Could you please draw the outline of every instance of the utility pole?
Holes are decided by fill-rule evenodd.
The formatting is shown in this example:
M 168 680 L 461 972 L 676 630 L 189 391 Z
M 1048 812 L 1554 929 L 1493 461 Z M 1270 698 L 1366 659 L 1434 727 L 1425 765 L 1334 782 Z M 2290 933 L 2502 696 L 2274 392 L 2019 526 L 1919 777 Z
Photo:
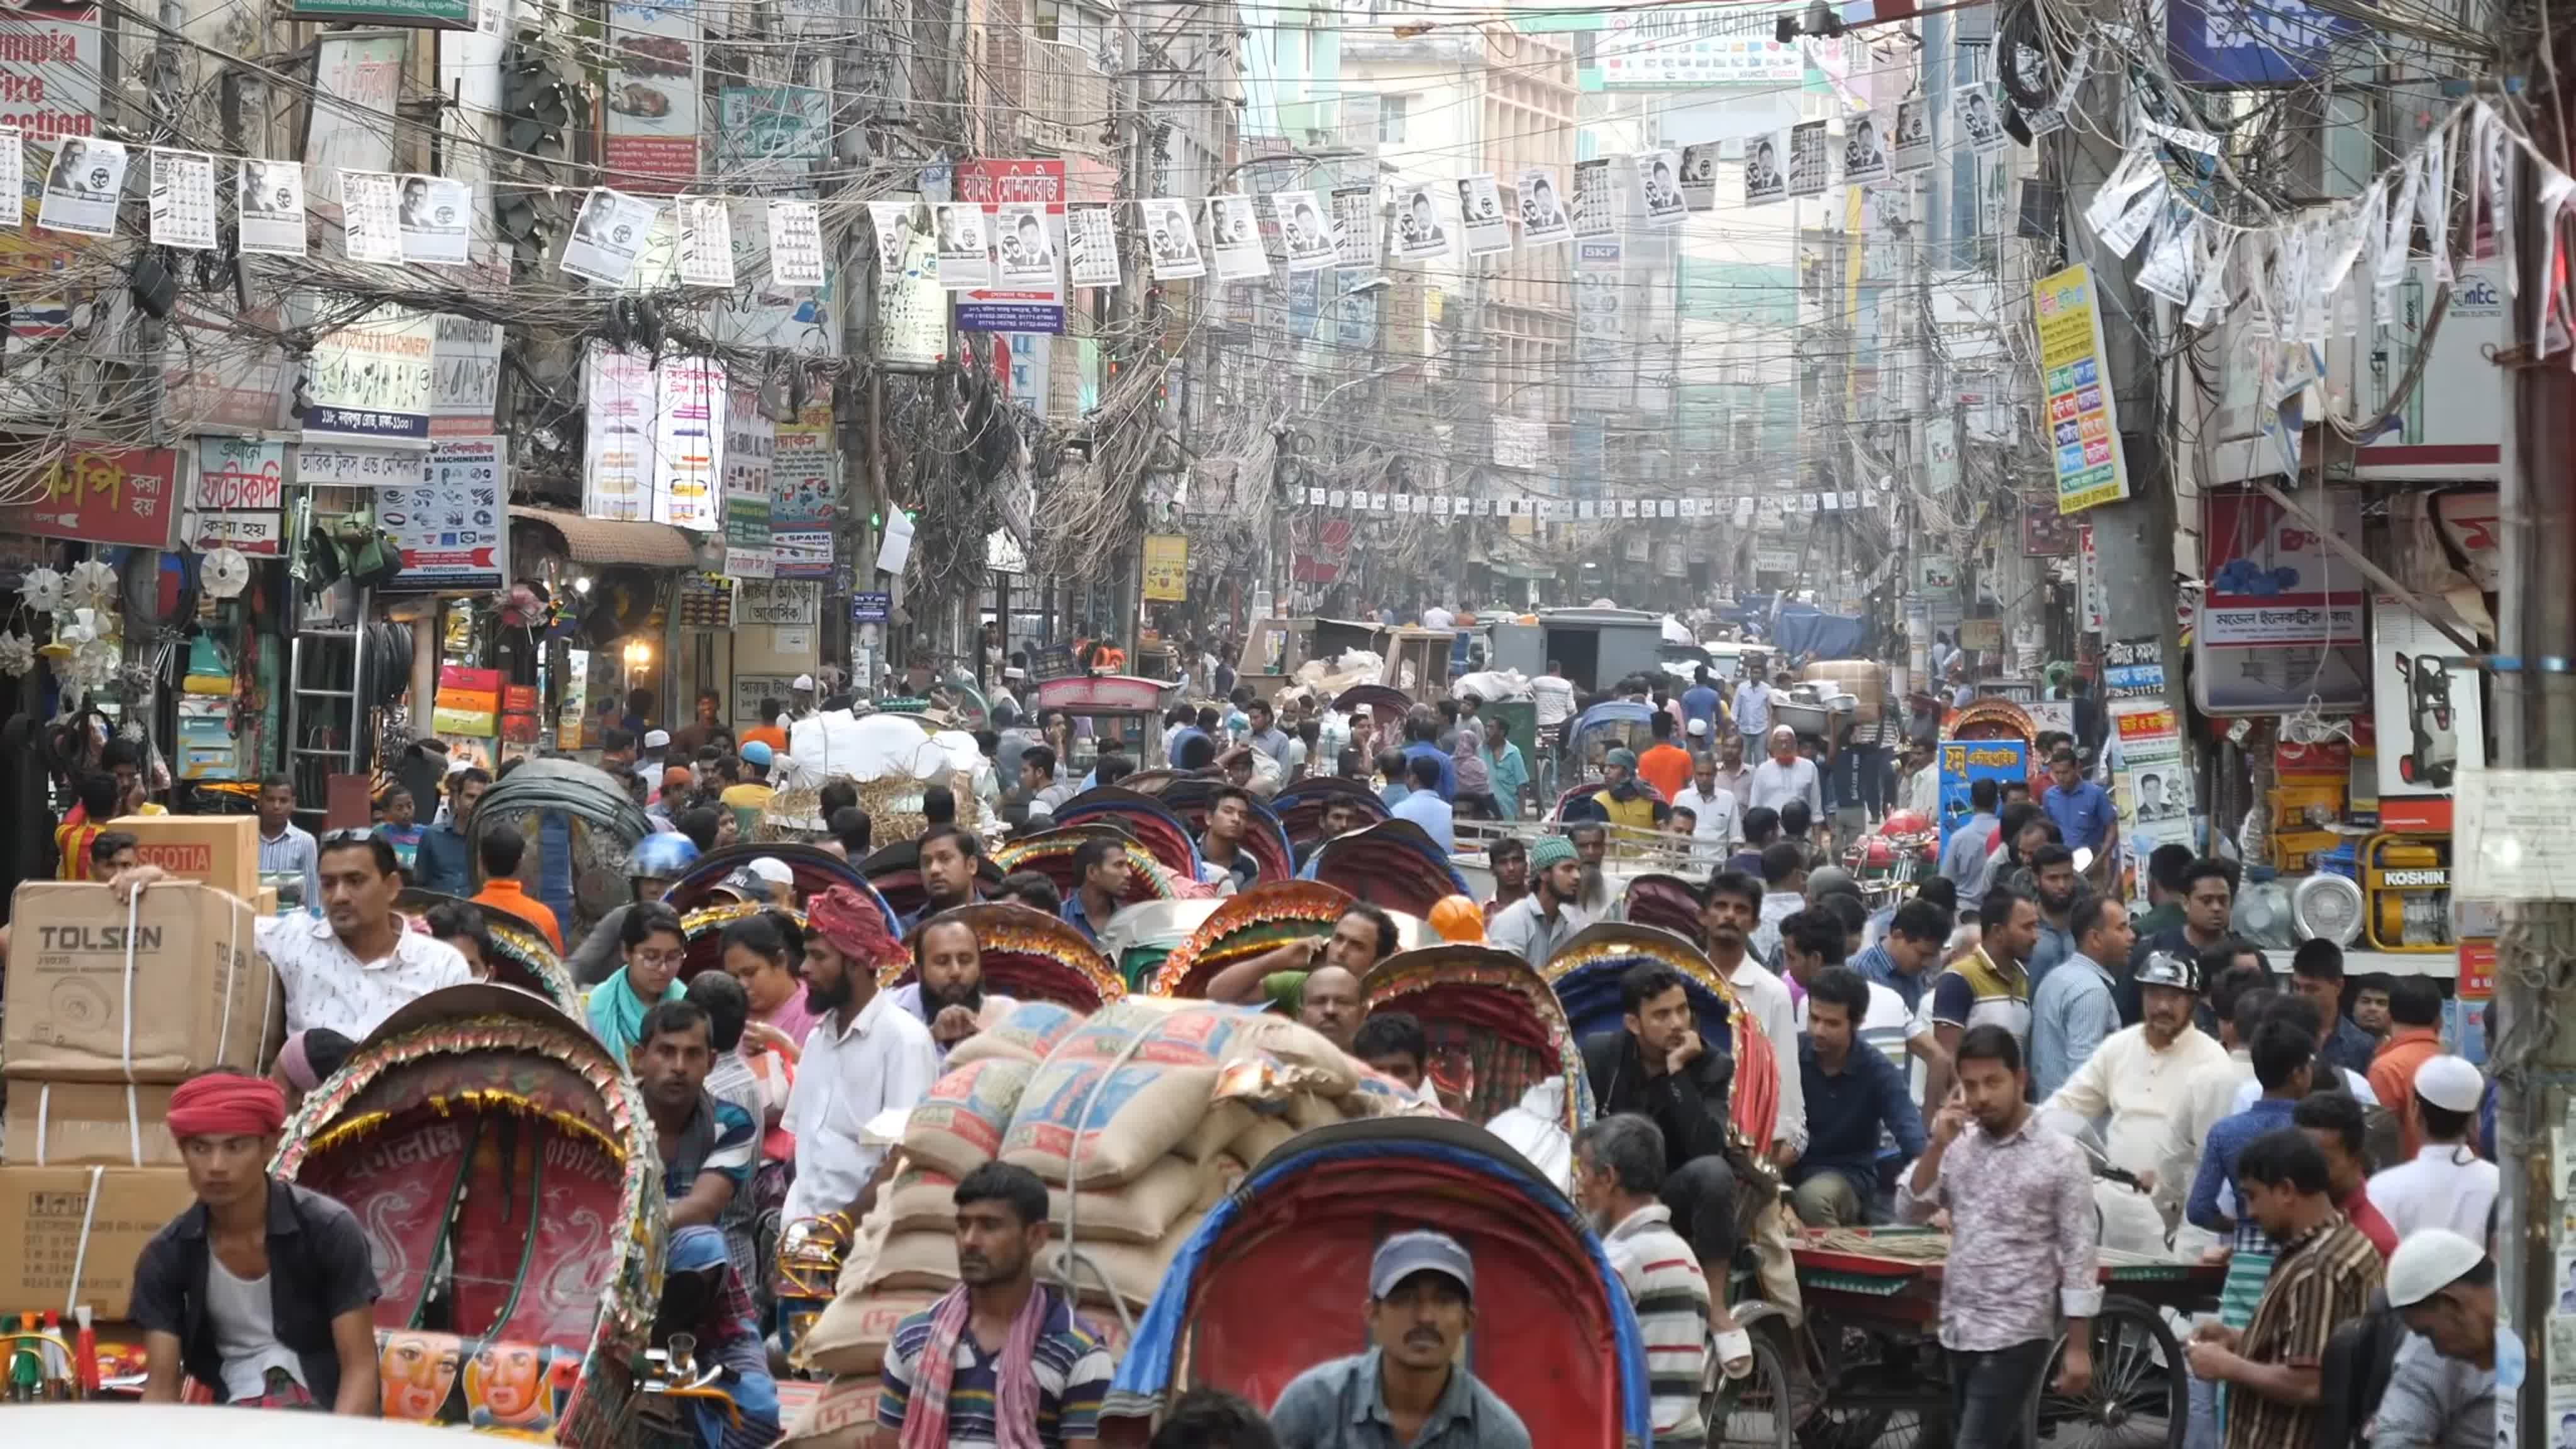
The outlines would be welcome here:
M 1151 191 L 1153 131 L 1143 112 L 1142 50 L 1137 29 L 1137 4 L 1118 6 L 1119 73 L 1116 78 L 1118 102 L 1113 122 L 1121 149 L 1118 218 L 1118 252 L 1122 268 L 1121 285 L 1109 298 L 1106 312 L 1117 385 L 1129 385 L 1127 369 L 1144 367 L 1159 345 L 1146 253 L 1142 206 Z M 1143 640 L 1143 539 L 1150 505 L 1146 475 L 1135 481 L 1134 548 L 1116 561 L 1120 618 L 1104 622 L 1113 637 L 1126 637 L 1133 653 Z M 1156 447 L 1139 464 L 1149 475 Z M 1160 418 L 1149 408 L 1146 426 L 1158 426 Z

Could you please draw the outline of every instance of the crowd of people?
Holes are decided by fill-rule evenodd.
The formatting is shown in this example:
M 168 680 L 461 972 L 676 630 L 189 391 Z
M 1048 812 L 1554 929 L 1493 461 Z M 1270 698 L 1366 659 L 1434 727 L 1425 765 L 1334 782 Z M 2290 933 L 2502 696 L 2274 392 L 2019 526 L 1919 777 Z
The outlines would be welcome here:
M 1620 983 L 1621 1027 L 1579 1043 L 1598 1116 L 1573 1139 L 1566 1181 L 1644 1324 L 1658 1442 L 1698 1443 L 1703 1387 L 1749 1372 L 1753 1348 L 1725 1285 L 1748 1254 L 1765 1295 L 1795 1299 L 1778 1209 L 1810 1228 L 1938 1219 L 1951 1233 L 1939 1324 L 1958 1440 L 2007 1441 L 2062 1325 L 2061 1389 L 2085 1384 L 2105 1169 L 2153 1205 L 2153 1250 L 2227 1262 L 2218 1319 L 2191 1336 L 2192 1445 L 2246 1449 L 2306 1443 L 2321 1418 L 2382 1449 L 2486 1439 L 2494 1389 L 2492 1084 L 2441 1042 L 2442 992 L 2430 977 L 2351 980 L 2331 942 L 2301 946 L 2284 972 L 2231 930 L 2236 866 L 2169 847 L 2145 862 L 2146 910 L 2100 890 L 2108 811 L 2071 750 L 2036 800 L 1981 782 L 1934 871 L 1877 910 L 1824 848 L 1835 809 L 1900 809 L 1913 784 L 1884 777 L 1915 742 L 1894 736 L 1870 769 L 1811 759 L 1757 678 L 1724 698 L 1705 675 L 1654 715 L 1650 750 L 1611 753 L 1600 812 L 1492 849 L 1486 941 L 1541 967 L 1589 924 L 1624 911 L 1604 890 L 1609 831 L 1637 799 L 1698 868 L 1696 941 L 1777 1068 L 1778 1122 L 1768 1142 L 1745 1141 L 1729 1113 L 1743 1063 L 1729 1041 L 1703 1036 L 1689 980 L 1667 965 L 1638 966 Z M 471 828 L 491 778 L 475 767 L 440 770 L 434 794 L 390 787 L 372 828 L 308 835 L 284 778 L 259 792 L 260 867 L 305 906 L 260 923 L 291 1036 L 272 1080 L 213 1072 L 181 1086 L 168 1113 L 199 1201 L 154 1240 L 136 1274 L 156 1400 L 194 1380 L 221 1401 L 371 1412 L 377 1401 L 367 1243 L 345 1207 L 264 1173 L 290 1111 L 396 1009 L 492 971 L 491 923 L 506 916 L 565 949 L 593 1035 L 632 1072 L 662 1158 L 671 1272 L 705 1280 L 699 1350 L 725 1366 L 738 1418 L 700 1424 L 710 1447 L 767 1443 L 778 1430 L 763 1264 L 779 1224 L 864 1214 L 887 1159 L 863 1125 L 921 1101 L 951 1051 L 1012 1006 L 985 986 L 978 931 L 948 911 L 984 898 L 982 846 L 932 790 L 917 856 L 926 904 L 893 925 L 848 886 L 798 900 L 785 867 L 755 860 L 719 887 L 753 909 L 722 931 L 721 969 L 680 981 L 687 937 L 663 890 L 760 810 L 783 743 L 723 730 L 711 696 L 681 733 L 610 725 L 604 755 L 656 824 L 628 866 L 632 895 L 584 936 L 518 884 L 532 844 L 515 827 Z M 1046 1187 L 1025 1170 L 996 1163 L 956 1184 L 959 1286 L 892 1334 L 879 1422 L 893 1443 L 1083 1443 L 1094 1438 L 1110 1365 L 1104 1339 L 1034 1268 L 1049 1235 Z M 1476 1255 L 1427 1225 L 1388 1233 L 1370 1260 L 1365 1352 L 1301 1374 L 1264 1414 L 1223 1394 L 1182 1400 L 1157 1445 L 1527 1445 L 1528 1430 L 1457 1358 L 1475 1323 Z M 1383 750 L 1365 713 L 1327 735 L 1322 711 L 1249 699 L 1173 712 L 1164 747 L 1179 766 L 1224 771 L 1201 846 L 1212 883 L 1242 884 L 1251 862 L 1236 801 L 1330 761 L 1444 841 L 1457 813 L 1514 814 L 1526 807 L 1530 764 L 1469 697 L 1414 711 Z M 1226 966 L 1209 998 L 1283 1013 L 1438 1107 L 1423 1023 L 1366 1006 L 1360 981 L 1400 945 L 1397 921 L 1356 904 L 1322 933 Z M 111 756 L 63 827 L 61 872 L 131 894 L 166 878 L 104 821 L 143 804 Z M 1042 716 L 1013 746 L 1017 785 L 1000 804 L 1026 826 L 1133 764 L 1105 749 L 1078 781 L 1066 722 Z M 1127 895 L 1129 857 L 1104 839 L 1076 852 L 1073 891 L 1015 876 L 997 892 L 1097 936 Z M 864 860 L 873 826 L 845 781 L 824 796 L 835 851 Z M 2373 1325 L 2382 1372 L 2362 1373 L 2328 1341 L 2349 1322 Z M 396 904 L 407 881 L 460 897 L 415 923 Z M 879 969 L 899 962 L 915 979 L 881 992 Z

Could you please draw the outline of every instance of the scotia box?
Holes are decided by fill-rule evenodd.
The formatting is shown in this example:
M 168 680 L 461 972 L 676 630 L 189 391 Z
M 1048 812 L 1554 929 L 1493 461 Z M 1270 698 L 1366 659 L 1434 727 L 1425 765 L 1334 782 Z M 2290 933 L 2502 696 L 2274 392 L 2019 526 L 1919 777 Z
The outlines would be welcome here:
M 0 1123 L 0 1164 L 15 1166 L 182 1166 L 182 1160 L 165 1123 L 172 1085 L 58 1082 L 14 1079 L 7 1082 L 7 1111 Z
M 88 1304 L 101 1321 L 127 1318 L 137 1259 L 152 1236 L 195 1201 L 184 1167 L 32 1167 L 0 1165 L 0 1242 L 12 1250 L 0 1253 L 0 1299 L 22 1310 L 67 1310 L 75 1304 Z
M 133 833 L 138 839 L 138 858 L 185 879 L 203 883 L 247 900 L 258 891 L 258 823 L 255 816 L 191 816 L 161 815 L 118 817 L 109 823 L 111 829 Z
M 12 1076 L 57 1081 L 176 1081 L 218 1065 L 263 1072 L 272 1018 L 282 1019 L 283 997 L 266 958 L 258 952 L 254 911 L 239 897 L 195 883 L 166 883 L 142 892 L 133 908 L 118 904 L 105 884 L 26 881 L 14 895 L 0 1054 Z

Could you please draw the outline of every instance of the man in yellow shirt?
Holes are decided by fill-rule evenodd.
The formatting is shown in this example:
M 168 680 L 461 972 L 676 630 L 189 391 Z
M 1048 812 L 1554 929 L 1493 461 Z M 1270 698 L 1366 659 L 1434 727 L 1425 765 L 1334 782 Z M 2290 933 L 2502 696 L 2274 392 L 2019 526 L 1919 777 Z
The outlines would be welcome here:
M 735 812 L 744 839 L 749 837 L 770 803 L 775 789 L 767 781 L 775 755 L 770 746 L 753 740 L 743 745 L 740 756 L 745 780 L 724 789 L 720 796 L 721 803 Z

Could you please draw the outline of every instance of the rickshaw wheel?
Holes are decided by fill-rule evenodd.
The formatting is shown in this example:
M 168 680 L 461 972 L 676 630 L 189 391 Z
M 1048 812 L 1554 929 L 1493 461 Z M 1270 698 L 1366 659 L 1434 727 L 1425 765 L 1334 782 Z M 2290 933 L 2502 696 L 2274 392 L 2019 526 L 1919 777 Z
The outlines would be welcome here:
M 2092 1323 L 2093 1382 L 2085 1394 L 2073 1398 L 2057 1393 L 2053 1387 L 2063 1356 L 2066 1338 L 2060 1333 L 2027 1410 L 2025 1443 L 2071 1449 L 2180 1449 L 2188 1426 L 2188 1390 L 2180 1347 L 2158 1309 L 2133 1298 L 2109 1295 Z
M 1753 1366 L 1742 1379 L 1725 1379 L 1717 1364 L 1710 1367 L 1719 1377 L 1716 1387 L 1702 1398 L 1708 1430 L 1706 1443 L 1744 1446 L 1748 1449 L 1796 1449 L 1784 1320 L 1770 1317 L 1743 1322 L 1751 1338 Z

